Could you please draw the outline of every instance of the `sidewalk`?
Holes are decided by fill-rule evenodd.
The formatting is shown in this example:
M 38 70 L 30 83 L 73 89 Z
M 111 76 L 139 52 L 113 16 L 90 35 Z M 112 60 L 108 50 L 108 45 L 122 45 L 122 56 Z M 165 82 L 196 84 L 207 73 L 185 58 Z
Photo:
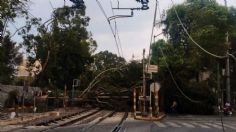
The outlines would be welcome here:
M 50 115 L 50 112 L 45 112 L 47 113 L 34 113 L 36 114 L 31 113 L 27 113 L 23 115 L 16 118 L 3 120 L 0 120 L 0 126 L 13 125 L 20 124 L 24 124 L 30 121 L 38 119 L 43 118 Z
M 62 109 L 59 109 L 52 111 L 41 113 L 23 113 L 25 114 L 19 113 L 19 117 L 18 117 L 11 119 L 7 119 L 1 120 L 0 118 L 0 126 L 13 125 L 25 124 L 31 121 L 46 118 L 44 117 L 54 116 L 56 116 L 54 117 L 59 116 L 59 115 L 67 112 L 75 111 L 78 109 L 72 109 L 74 108 L 69 109 L 69 110 L 61 108 Z

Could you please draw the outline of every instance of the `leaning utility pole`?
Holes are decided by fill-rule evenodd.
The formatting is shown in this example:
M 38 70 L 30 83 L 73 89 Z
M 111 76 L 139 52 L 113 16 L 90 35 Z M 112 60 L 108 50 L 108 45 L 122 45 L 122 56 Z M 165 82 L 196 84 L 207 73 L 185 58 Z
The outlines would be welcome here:
M 230 48 L 229 41 L 229 34 L 227 31 L 226 36 L 226 43 L 228 47 L 227 51 L 227 55 L 225 56 L 227 56 L 226 65 L 226 100 L 229 104 L 231 101 L 231 99 L 230 92 L 231 94 L 230 90 L 231 92 L 230 87 L 230 67 L 229 52 Z M 228 8 L 227 5 L 227 0 L 225 0 L 225 7 Z

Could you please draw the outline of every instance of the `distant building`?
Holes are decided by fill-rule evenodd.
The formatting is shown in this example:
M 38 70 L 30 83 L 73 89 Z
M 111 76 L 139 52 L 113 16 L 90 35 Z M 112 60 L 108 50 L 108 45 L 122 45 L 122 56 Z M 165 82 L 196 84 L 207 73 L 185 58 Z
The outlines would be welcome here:
M 22 77 L 35 76 L 35 74 L 38 74 L 42 69 L 41 63 L 40 60 L 35 61 L 34 65 L 32 66 L 34 67 L 27 68 L 28 59 L 27 61 L 27 59 L 23 59 L 22 63 L 18 66 L 17 67 L 17 72 L 16 76 L 18 77 Z
M 23 59 L 22 63 L 18 66 L 17 67 L 17 72 L 16 76 L 19 77 L 28 77 L 29 76 L 29 72 L 26 70 L 28 70 L 27 65 L 27 60 L 25 59 Z

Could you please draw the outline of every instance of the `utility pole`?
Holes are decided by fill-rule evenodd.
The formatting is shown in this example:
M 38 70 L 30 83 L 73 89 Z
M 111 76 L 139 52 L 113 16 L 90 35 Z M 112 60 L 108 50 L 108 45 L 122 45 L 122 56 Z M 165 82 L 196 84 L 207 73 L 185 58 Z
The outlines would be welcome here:
M 226 93 L 227 97 L 226 95 L 226 100 L 229 104 L 231 101 L 231 99 L 230 92 L 231 94 L 230 90 L 231 92 L 230 83 L 230 67 L 229 52 L 229 48 L 227 52 L 226 68 Z
M 222 107 L 223 109 L 223 96 L 221 96 L 223 91 L 221 88 L 220 83 L 221 85 L 220 80 L 221 76 L 220 75 L 220 60 L 218 60 L 217 63 L 217 97 L 218 95 L 217 99 L 219 100 L 217 100 L 219 111 L 220 111 Z
M 230 90 L 231 92 L 230 88 L 231 90 L 230 85 L 230 67 L 229 52 L 230 48 L 229 43 L 229 34 L 227 31 L 226 36 L 226 43 L 228 47 L 227 51 L 227 55 L 225 56 L 227 56 L 226 65 L 226 101 L 229 103 L 231 103 Z M 225 0 L 225 6 L 227 9 L 227 0 Z
M 146 83 L 145 70 L 145 49 L 143 49 L 143 92 L 142 90 L 143 94 L 143 114 L 146 114 Z

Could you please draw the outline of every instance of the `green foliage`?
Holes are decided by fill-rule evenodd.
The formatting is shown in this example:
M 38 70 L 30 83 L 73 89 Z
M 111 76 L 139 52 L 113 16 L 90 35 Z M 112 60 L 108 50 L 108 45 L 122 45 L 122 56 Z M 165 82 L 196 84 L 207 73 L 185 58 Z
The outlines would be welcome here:
M 88 85 L 96 76 L 105 71 L 107 70 L 109 71 L 105 73 L 100 77 L 96 80 L 100 80 L 97 86 L 99 86 L 98 85 L 106 88 L 113 87 L 120 88 L 119 84 L 117 85 L 116 82 L 120 83 L 120 79 L 123 75 L 122 71 L 121 71 L 117 68 L 123 67 L 126 65 L 126 62 L 124 58 L 120 57 L 117 56 L 117 55 L 107 51 L 102 51 L 94 55 L 94 61 L 84 74 L 82 76 L 82 82 L 83 88 L 86 88 Z M 116 68 L 118 69 L 113 71 L 108 70 L 112 68 Z M 115 85 L 117 86 L 113 86 L 114 85 Z
M 14 22 L 14 19 L 19 16 L 23 16 L 27 17 L 27 4 L 28 0 L 1 0 L 0 3 L 1 7 L 0 5 L 0 83 L 7 84 L 11 83 L 16 72 L 16 65 L 20 64 L 20 63 L 22 60 L 22 56 L 19 52 L 20 47 L 14 42 L 11 40 L 10 35 L 10 31 L 7 31 L 6 28 L 8 26 L 8 22 Z
M 27 2 L 30 0 L 1 0 L 0 3 L 1 7 L 0 5 L 0 15 L 1 13 L 0 17 L 1 23 L 3 19 L 15 20 L 13 19 L 19 15 L 27 15 Z
M 151 47 L 152 51 L 152 55 L 153 55 L 151 59 L 151 64 L 156 64 L 156 66 L 159 62 L 159 58 L 161 57 L 161 53 L 160 46 L 162 47 L 164 47 L 162 46 L 166 44 L 164 40 L 158 40 L 158 41 L 152 44 Z
M 152 64 L 159 64 L 160 70 L 156 78 L 161 81 L 164 98 L 164 104 L 167 112 L 173 100 L 177 100 L 181 107 L 180 111 L 186 113 L 211 114 L 213 111 L 213 106 L 217 103 L 216 99 L 217 95 L 216 91 L 216 67 L 219 60 L 207 54 L 198 48 L 189 38 L 180 24 L 173 7 L 167 11 L 167 16 L 163 23 L 165 26 L 164 33 L 169 36 L 168 41 L 160 40 L 152 45 Z M 216 1 L 208 0 L 187 0 L 186 2 L 175 7 L 181 20 L 182 20 L 184 26 L 192 38 L 197 42 L 205 49 L 210 52 L 219 55 L 225 55 L 227 46 L 225 42 L 226 34 L 228 31 L 233 41 L 234 32 L 233 28 L 236 24 L 235 11 L 234 7 L 228 10 L 223 6 L 219 5 Z M 167 61 L 169 68 L 181 90 L 189 97 L 194 100 L 200 100 L 202 103 L 195 103 L 188 100 L 175 86 L 166 65 Z M 205 72 L 210 75 L 210 78 L 203 80 L 200 79 L 200 75 Z M 160 53 L 162 48 L 164 56 Z
M 227 9 L 223 6 L 218 5 L 215 1 L 207 0 L 201 1 L 203 0 L 197 0 L 193 1 L 189 0 L 183 4 L 176 6 L 176 9 L 181 20 L 183 24 L 189 33 L 194 39 L 197 42 L 204 48 L 211 52 L 216 54 L 221 55 L 225 54 L 224 49 L 226 49 L 225 43 L 226 33 L 229 28 L 227 20 Z M 167 17 L 164 23 L 166 27 L 164 31 L 170 35 L 170 42 L 175 46 L 182 46 L 188 56 L 191 52 L 195 52 L 195 53 L 199 54 L 199 59 L 205 58 L 206 54 L 193 45 L 193 43 L 186 34 L 178 20 L 173 7 L 167 11 Z M 220 48 L 223 50 L 218 50 Z
M 22 54 L 19 53 L 19 47 L 15 45 L 17 44 L 13 42 L 12 42 L 9 37 L 10 36 L 6 36 L 5 38 L 4 36 L 4 40 L 2 44 L 1 46 L 0 44 L 0 83 L 6 84 L 10 84 L 13 81 L 15 73 L 16 73 L 16 65 L 19 65 L 22 61 Z
M 72 85 L 73 79 L 78 78 L 83 71 L 85 71 L 85 67 L 89 65 L 93 60 L 91 55 L 94 51 L 96 47 L 96 42 L 92 39 L 90 34 L 87 31 L 86 26 L 88 26 L 89 18 L 85 16 L 84 17 L 85 13 L 83 9 L 72 8 L 65 6 L 57 9 L 52 13 L 53 19 L 49 20 L 47 24 L 40 25 L 38 28 L 38 35 L 28 34 L 23 34 L 24 42 L 23 44 L 27 47 L 27 51 L 29 56 L 30 65 L 31 67 L 36 60 L 40 60 L 43 68 L 39 75 L 37 77 L 35 84 L 42 87 L 49 86 L 49 79 L 51 84 L 63 90 L 65 83 L 69 89 Z M 50 29 L 48 32 L 48 26 L 44 25 L 49 25 Z
M 97 68 L 97 70 L 104 70 L 110 68 L 121 67 L 119 66 L 125 65 L 126 62 L 124 58 L 120 57 L 119 57 L 116 55 L 107 51 L 102 51 L 98 53 L 97 53 L 94 58 L 95 58 L 95 64 Z

